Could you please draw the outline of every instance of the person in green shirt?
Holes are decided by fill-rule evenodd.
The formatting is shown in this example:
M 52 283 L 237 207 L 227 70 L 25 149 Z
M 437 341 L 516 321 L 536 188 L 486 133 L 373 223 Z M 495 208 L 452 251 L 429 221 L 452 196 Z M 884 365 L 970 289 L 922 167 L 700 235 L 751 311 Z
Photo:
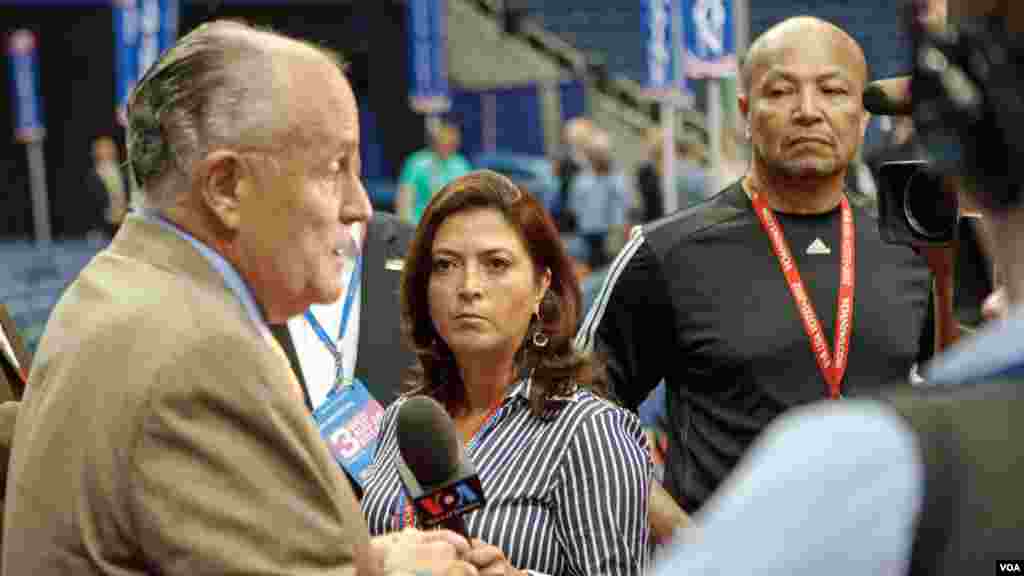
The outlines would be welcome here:
M 406 159 L 400 175 L 396 211 L 401 219 L 412 224 L 416 225 L 431 197 L 445 185 L 456 178 L 470 172 L 472 168 L 467 160 L 457 152 L 460 142 L 460 133 L 457 127 L 447 122 L 441 122 L 430 133 L 430 147 L 417 151 Z

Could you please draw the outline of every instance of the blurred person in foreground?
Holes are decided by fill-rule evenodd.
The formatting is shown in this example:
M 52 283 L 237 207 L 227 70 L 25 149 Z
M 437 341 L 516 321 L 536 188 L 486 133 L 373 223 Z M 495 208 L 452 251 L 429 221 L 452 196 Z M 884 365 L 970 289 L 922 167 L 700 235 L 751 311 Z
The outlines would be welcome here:
M 35 357 L 14 438 L 5 515 L 3 559 L 8 574 L 357 574 L 441 572 L 451 567 L 472 573 L 470 565 L 453 563 L 469 543 L 451 532 L 406 532 L 371 542 L 352 492 L 303 407 L 301 391 L 267 325 L 339 297 L 342 260 L 359 248 L 350 241 L 349 226 L 369 219 L 371 206 L 359 179 L 359 132 L 356 102 L 335 58 L 311 45 L 230 21 L 202 24 L 167 51 L 141 79 L 130 98 L 127 115 L 129 158 L 142 185 L 142 211 L 128 216 L 111 245 L 92 260 L 64 294 L 50 318 Z
M 415 226 L 433 195 L 449 182 L 471 170 L 470 164 L 458 151 L 461 141 L 460 131 L 455 125 L 441 120 L 431 128 L 428 135 L 430 140 L 428 148 L 413 153 L 404 163 L 399 179 L 399 186 L 396 204 L 396 212 L 401 219 Z
M 959 17 L 958 28 L 947 30 L 932 18 L 936 8 L 918 6 L 911 25 L 918 35 L 927 31 L 914 56 L 913 92 L 908 77 L 876 83 L 888 102 L 872 113 L 912 112 L 933 168 L 948 177 L 940 194 L 958 193 L 965 208 L 982 214 L 971 221 L 1005 283 L 998 293 L 1006 303 L 986 327 L 938 355 L 926 369 L 928 388 L 908 389 L 895 385 L 882 399 L 811 405 L 782 416 L 764 435 L 696 518 L 699 529 L 681 539 L 654 574 L 719 574 L 726 565 L 730 571 L 774 575 L 879 574 L 935 576 L 1024 573 L 1024 502 L 1018 492 L 1024 473 L 1024 227 L 1024 177 L 1018 124 L 1008 120 L 1022 115 L 1019 66 L 1024 59 L 1024 13 L 1017 4 L 952 0 L 950 12 Z M 931 68 L 940 53 L 948 65 Z M 946 82 L 953 75 L 964 82 Z
M 739 106 L 747 120 L 753 153 L 748 174 L 704 203 L 635 230 L 615 262 L 580 331 L 576 344 L 606 355 L 613 392 L 634 410 L 664 378 L 667 424 L 666 486 L 686 511 L 696 511 L 770 422 L 788 409 L 821 399 L 875 394 L 884 382 L 908 379 L 917 351 L 928 299 L 929 273 L 925 260 L 906 247 L 882 243 L 874 221 L 847 198 L 844 188 L 845 171 L 861 142 L 868 121 L 860 98 L 869 72 L 858 42 L 835 25 L 815 18 L 797 16 L 775 25 L 753 42 L 743 65 Z
M 466 529 L 476 545 L 466 558 L 485 574 L 548 574 L 643 575 L 648 545 L 648 494 L 652 470 L 638 418 L 603 398 L 604 388 L 600 367 L 590 355 L 577 352 L 571 343 L 581 299 L 577 281 L 554 224 L 539 202 L 504 176 L 490 171 L 475 171 L 450 183 L 429 203 L 407 257 L 402 288 L 402 320 L 420 359 L 408 394 L 426 394 L 447 408 L 480 478 L 487 504 L 465 515 Z M 385 534 L 416 522 L 394 461 L 397 453 L 396 417 L 405 400 L 401 397 L 385 413 L 378 449 L 362 503 L 372 534 Z

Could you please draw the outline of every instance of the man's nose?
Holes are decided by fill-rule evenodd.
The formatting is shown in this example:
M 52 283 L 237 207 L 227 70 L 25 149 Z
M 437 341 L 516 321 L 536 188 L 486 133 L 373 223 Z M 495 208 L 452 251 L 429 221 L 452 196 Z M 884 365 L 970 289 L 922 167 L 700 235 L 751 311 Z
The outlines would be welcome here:
M 361 181 L 356 179 L 355 184 L 346 196 L 342 204 L 340 216 L 341 221 L 346 224 L 351 224 L 357 222 L 367 222 L 372 216 L 373 210 L 366 190 Z
M 794 116 L 798 121 L 805 122 L 813 122 L 822 119 L 820 98 L 816 89 L 809 88 L 801 91 L 796 106 Z

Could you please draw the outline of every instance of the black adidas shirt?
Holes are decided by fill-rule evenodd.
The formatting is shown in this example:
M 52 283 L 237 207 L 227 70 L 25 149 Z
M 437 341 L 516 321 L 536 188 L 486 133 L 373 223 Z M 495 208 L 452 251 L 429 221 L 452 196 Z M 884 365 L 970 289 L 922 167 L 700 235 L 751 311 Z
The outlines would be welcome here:
M 687 510 L 694 511 L 732 468 L 750 442 L 774 418 L 789 407 L 827 397 L 827 386 L 817 365 L 780 265 L 741 185 L 736 183 L 706 202 L 645 226 L 619 254 L 578 336 L 577 345 L 595 349 L 606 358 L 614 393 L 633 410 L 662 379 L 666 379 L 670 443 L 666 479 L 667 488 Z M 854 314 L 848 366 L 841 386 L 845 396 L 873 395 L 883 382 L 906 381 L 917 352 L 928 301 L 930 275 L 925 261 L 909 248 L 882 243 L 876 223 L 864 210 L 852 205 L 856 232 Z M 776 214 L 832 350 L 839 279 L 840 213 L 839 209 L 823 215 Z M 812 243 L 826 246 L 830 254 L 807 253 Z

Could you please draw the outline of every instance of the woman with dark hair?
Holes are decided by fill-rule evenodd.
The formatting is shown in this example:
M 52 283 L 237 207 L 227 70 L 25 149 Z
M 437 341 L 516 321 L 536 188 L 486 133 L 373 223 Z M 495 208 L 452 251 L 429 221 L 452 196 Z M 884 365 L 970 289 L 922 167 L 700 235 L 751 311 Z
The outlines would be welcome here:
M 474 463 L 487 499 L 485 506 L 464 516 L 468 534 L 477 541 L 466 559 L 488 573 L 518 573 L 642 575 L 648 548 L 647 516 L 651 466 L 638 418 L 606 400 L 602 372 L 593 358 L 574 349 L 572 342 L 581 300 L 578 282 L 554 224 L 539 202 L 502 175 L 477 170 L 446 185 L 428 204 L 406 258 L 401 290 L 403 325 L 419 357 L 407 394 L 387 409 L 362 504 L 372 534 L 384 534 L 414 524 L 414 516 L 394 463 L 397 452 L 395 417 L 405 398 L 413 394 L 429 395 L 446 407 L 466 445 L 466 456 Z

